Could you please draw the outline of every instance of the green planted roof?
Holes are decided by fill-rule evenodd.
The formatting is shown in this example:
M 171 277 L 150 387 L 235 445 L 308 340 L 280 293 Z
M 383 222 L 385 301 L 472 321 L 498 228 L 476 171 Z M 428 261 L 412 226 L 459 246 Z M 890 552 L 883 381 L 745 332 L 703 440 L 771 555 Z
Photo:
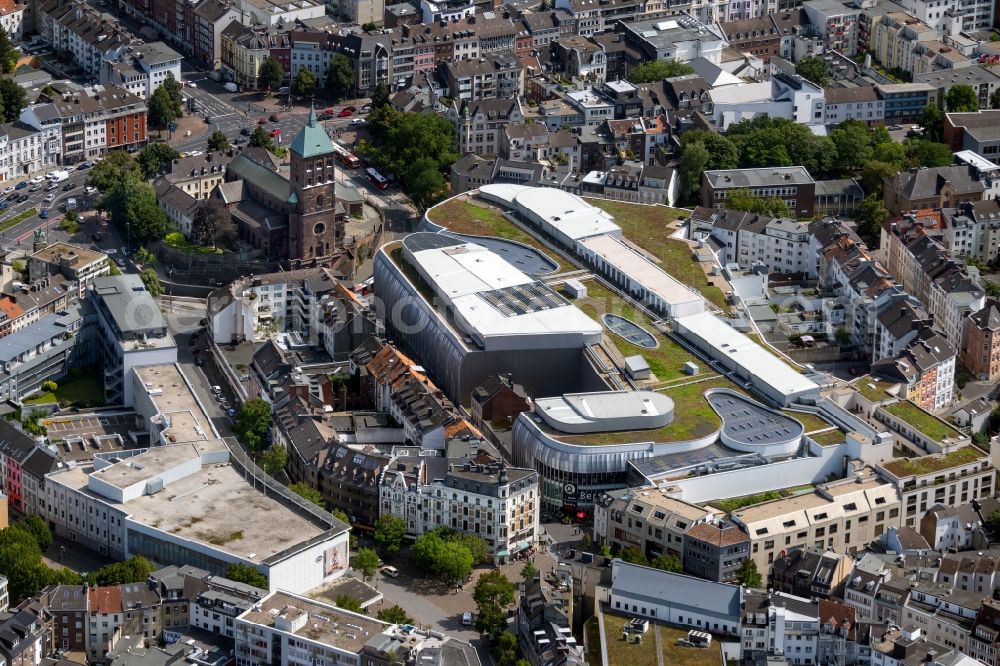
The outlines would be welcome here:
M 332 143 L 323 127 L 318 124 L 315 109 L 311 109 L 308 122 L 293 140 L 289 150 L 305 158 L 333 153 L 334 149 Z

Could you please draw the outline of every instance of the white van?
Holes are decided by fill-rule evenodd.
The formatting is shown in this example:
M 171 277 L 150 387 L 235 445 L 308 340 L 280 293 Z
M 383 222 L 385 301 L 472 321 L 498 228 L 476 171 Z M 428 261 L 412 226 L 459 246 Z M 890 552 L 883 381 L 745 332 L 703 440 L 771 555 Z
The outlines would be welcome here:
M 381 572 L 386 576 L 392 578 L 396 578 L 399 574 L 398 570 L 395 567 L 388 565 L 381 567 Z

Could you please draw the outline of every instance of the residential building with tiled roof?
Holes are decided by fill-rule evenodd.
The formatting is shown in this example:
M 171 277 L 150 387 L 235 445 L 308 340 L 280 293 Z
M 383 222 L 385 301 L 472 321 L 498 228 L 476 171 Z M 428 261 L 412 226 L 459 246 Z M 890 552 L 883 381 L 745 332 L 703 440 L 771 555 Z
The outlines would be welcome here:
M 961 345 L 960 357 L 963 364 L 974 376 L 982 380 L 995 381 L 1000 377 L 1000 302 L 991 298 L 986 300 L 982 308 L 971 314 L 965 321 L 964 336 Z
M 693 524 L 684 534 L 683 555 L 682 559 L 684 572 L 713 581 L 722 582 L 738 583 L 739 573 L 744 563 L 750 556 L 750 537 L 736 525 L 711 522 Z
M 900 172 L 894 176 L 886 178 L 884 198 L 886 207 L 895 215 L 901 215 L 908 212 L 921 209 L 937 209 L 955 207 L 965 202 L 975 202 L 983 199 L 984 186 L 971 167 L 962 165 L 928 168 L 915 168 Z

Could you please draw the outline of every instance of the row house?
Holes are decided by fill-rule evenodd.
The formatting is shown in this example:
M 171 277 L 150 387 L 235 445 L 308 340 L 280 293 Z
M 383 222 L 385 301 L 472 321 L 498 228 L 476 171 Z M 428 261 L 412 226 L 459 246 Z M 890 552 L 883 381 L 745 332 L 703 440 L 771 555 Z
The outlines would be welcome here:
M 606 545 L 618 551 L 633 547 L 639 549 L 649 560 L 663 555 L 671 555 L 681 559 L 684 554 L 685 534 L 692 526 L 714 521 L 712 512 L 698 506 L 676 499 L 657 487 L 643 487 L 606 491 L 594 504 L 594 541 L 601 546 Z
M 827 125 L 837 125 L 849 119 L 857 120 L 871 126 L 884 124 L 885 114 L 885 103 L 875 86 L 858 86 L 856 87 L 829 88 L 825 89 L 825 121 Z
M 36 21 L 41 24 L 39 33 L 50 41 L 53 51 L 68 54 L 73 60 L 88 76 L 96 78 L 100 75 L 104 62 L 118 60 L 125 54 L 128 47 L 140 43 L 121 23 L 87 4 L 76 0 L 48 0 L 36 6 Z
M 5 180 L 17 179 L 31 176 L 43 170 L 44 166 L 44 153 L 45 145 L 41 132 L 30 126 L 20 121 L 0 124 L 0 179 Z
M 22 40 L 25 26 L 24 24 L 26 5 L 13 0 L 3 0 L 0 4 L 0 26 L 8 35 L 12 42 L 16 44 Z
M 775 218 L 723 208 L 708 208 L 700 206 L 694 209 L 690 218 L 692 233 L 708 233 L 719 242 L 719 260 L 722 265 L 736 264 L 745 269 L 757 264 L 763 264 L 769 273 L 790 273 L 801 274 L 809 278 L 816 278 L 816 263 L 810 250 L 810 233 L 808 224 L 788 219 Z
M 505 126 L 524 122 L 524 115 L 519 98 L 508 99 L 487 99 L 472 101 L 464 101 L 454 100 L 448 111 L 447 117 L 455 127 L 458 147 L 460 154 L 474 153 L 482 155 L 497 155 Z
M 619 22 L 626 23 L 636 21 L 644 17 L 646 0 L 608 0 L 602 3 L 597 3 L 586 0 L 556 0 L 554 7 L 565 11 L 576 21 L 577 34 L 587 36 L 602 32 Z
M 49 102 L 26 109 L 22 116 L 25 123 L 38 129 L 44 139 L 43 144 L 48 151 L 56 150 L 47 163 L 73 164 L 86 160 L 90 160 L 111 150 L 124 149 L 133 152 L 147 143 L 147 109 L 142 99 L 117 86 L 109 86 L 93 96 L 84 92 L 54 98 Z M 60 131 L 57 139 L 56 126 Z
M 448 90 L 448 96 L 457 100 L 510 99 L 522 96 L 524 91 L 523 68 L 513 55 L 507 53 L 499 55 L 487 55 L 475 60 L 460 60 L 443 63 L 439 68 Z
M 193 39 L 190 52 L 195 60 L 208 65 L 210 69 L 214 70 L 218 68 L 221 62 L 221 35 L 223 30 L 234 21 L 240 20 L 240 11 L 230 3 L 225 0 L 202 0 L 193 8 Z
M 941 212 L 942 220 L 942 240 L 952 256 L 960 258 L 973 257 L 986 264 L 994 262 L 1000 254 L 1000 202 L 991 198 L 980 201 L 966 202 L 954 207 L 943 208 Z
M 900 396 L 929 412 L 941 410 L 951 404 L 954 393 L 954 379 L 957 350 L 940 333 L 929 327 L 921 328 L 916 338 L 892 357 L 883 358 L 872 365 L 872 375 L 900 384 L 903 388 Z
M 102 85 L 115 85 L 142 99 L 149 99 L 158 87 L 171 77 L 179 83 L 181 79 L 181 54 L 177 52 L 162 42 L 151 42 L 127 47 L 124 55 L 112 61 L 104 61 L 100 74 L 99 80 Z
M 575 34 L 575 20 L 568 11 L 559 9 L 554 10 L 526 12 L 521 15 L 520 20 L 527 33 L 531 38 L 531 49 L 541 51 L 562 37 L 568 37 Z
M 966 319 L 960 355 L 962 363 L 974 377 L 987 381 L 996 381 L 1000 376 L 1000 302 L 992 298 L 985 301 L 983 307 L 969 315 Z
M 272 36 L 267 28 L 259 26 L 249 27 L 234 19 L 220 34 L 220 54 L 222 75 L 224 79 L 235 83 L 242 89 L 257 90 L 260 67 L 271 54 Z
M 967 502 L 952 506 L 937 505 L 933 507 L 921 518 L 919 531 L 931 548 L 938 551 L 979 549 L 988 544 L 989 536 L 984 527 L 988 516 L 1000 508 L 1000 501 L 993 498 L 987 498 L 981 501 Z
M 42 155 L 42 170 L 49 169 L 62 163 L 62 128 L 61 117 L 55 105 L 50 102 L 41 102 L 24 107 L 20 115 L 20 121 L 38 132 Z
M 0 425 L 0 488 L 7 496 L 7 501 L 10 507 L 17 511 L 23 511 L 25 503 L 23 485 L 23 465 L 35 449 L 36 444 L 33 438 L 4 420 Z

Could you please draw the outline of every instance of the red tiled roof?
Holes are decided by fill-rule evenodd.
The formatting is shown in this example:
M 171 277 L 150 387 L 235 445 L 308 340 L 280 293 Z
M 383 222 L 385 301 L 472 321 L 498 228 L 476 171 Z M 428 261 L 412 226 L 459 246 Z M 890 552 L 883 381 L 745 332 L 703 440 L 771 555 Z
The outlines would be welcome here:
M 120 586 L 108 586 L 106 587 L 89 588 L 88 593 L 89 608 L 92 613 L 103 614 L 110 614 L 123 612 Z

